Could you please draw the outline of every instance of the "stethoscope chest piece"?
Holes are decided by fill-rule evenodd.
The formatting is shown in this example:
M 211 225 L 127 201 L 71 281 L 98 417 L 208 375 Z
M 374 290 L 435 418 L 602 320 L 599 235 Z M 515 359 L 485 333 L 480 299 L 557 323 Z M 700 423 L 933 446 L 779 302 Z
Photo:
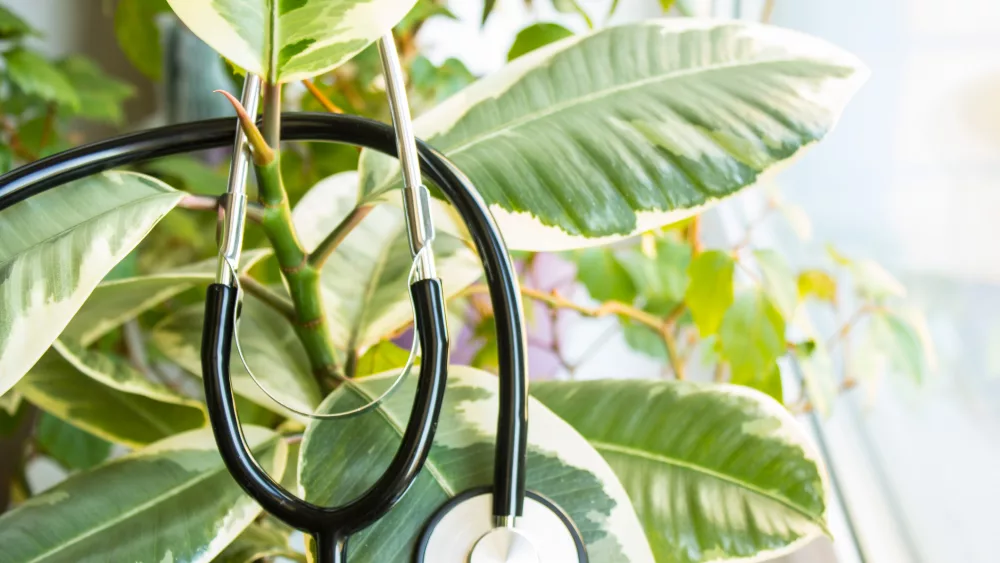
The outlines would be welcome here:
M 425 529 L 418 547 L 417 563 L 588 563 L 582 537 L 567 515 L 548 499 L 530 491 L 526 494 L 523 515 L 517 518 L 515 527 L 496 527 L 492 511 L 492 495 L 488 489 L 478 489 L 455 497 L 441 508 Z

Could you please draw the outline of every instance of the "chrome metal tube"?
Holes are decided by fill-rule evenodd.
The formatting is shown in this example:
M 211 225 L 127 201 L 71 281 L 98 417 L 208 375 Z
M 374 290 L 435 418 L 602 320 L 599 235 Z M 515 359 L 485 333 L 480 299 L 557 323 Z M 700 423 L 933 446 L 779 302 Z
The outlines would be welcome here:
M 385 85 L 395 132 L 403 181 L 403 204 L 412 256 L 419 261 L 417 279 L 429 279 L 436 278 L 433 256 L 433 252 L 420 252 L 433 241 L 434 233 L 428 191 L 422 182 L 415 135 L 409 110 L 405 80 L 392 33 L 388 33 L 379 40 L 379 48 L 385 80 Z
M 236 132 L 229 174 L 227 192 L 220 200 L 220 209 L 222 225 L 219 258 L 216 279 L 218 283 L 233 286 L 235 282 L 234 276 L 237 275 L 244 234 L 247 201 L 246 186 L 250 163 L 249 147 L 245 133 L 237 120 Z M 241 103 L 249 115 L 256 116 L 258 109 L 262 81 L 259 76 L 248 73 L 244 83 L 241 99 Z

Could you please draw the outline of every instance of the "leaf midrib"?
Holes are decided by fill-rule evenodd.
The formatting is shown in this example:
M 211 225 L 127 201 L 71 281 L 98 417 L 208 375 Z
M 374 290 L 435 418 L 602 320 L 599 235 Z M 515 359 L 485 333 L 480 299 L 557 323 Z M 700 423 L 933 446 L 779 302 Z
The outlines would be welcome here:
M 224 466 L 220 463 L 214 471 L 207 472 L 198 477 L 179 486 L 170 489 L 124 512 L 100 525 L 74 537 L 68 541 L 37 556 L 26 563 L 35 563 L 42 560 L 49 555 L 61 551 L 102 531 L 120 523 L 126 519 L 147 509 L 166 498 L 182 492 L 220 473 Z M 204 452 L 211 453 L 211 449 Z
M 445 478 L 442 470 L 434 463 L 432 455 L 428 455 L 424 464 L 424 469 L 431 473 L 435 480 L 449 498 L 454 497 L 457 493 L 456 487 Z M 401 422 L 397 420 L 382 403 L 374 409 L 397 434 L 400 440 L 406 432 Z M 376 395 L 369 393 L 359 384 L 353 380 L 347 380 L 350 389 L 354 391 L 369 401 L 377 399 Z M 414 364 L 413 369 L 418 369 L 418 365 Z
M 377 256 L 366 285 L 360 308 L 352 326 L 352 330 L 348 344 L 349 353 L 356 354 L 359 341 L 363 331 L 367 328 L 365 324 L 365 316 L 370 306 L 383 272 L 388 262 L 395 243 L 402 231 L 398 229 L 393 235 L 386 238 L 387 243 L 383 245 Z
M 480 134 L 453 148 L 437 147 L 441 152 L 451 158 L 476 145 L 531 122 L 560 112 L 578 105 L 582 105 L 629 90 L 662 82 L 679 79 L 696 74 L 706 74 L 729 69 L 801 62 L 802 58 L 777 58 L 747 63 L 729 63 L 709 65 L 695 69 L 686 69 L 658 76 L 632 81 L 548 106 L 544 109 L 528 114 Z M 476 107 L 485 102 L 498 99 L 494 97 L 480 100 L 466 110 L 447 131 L 453 130 L 460 120 Z M 388 177 L 372 194 L 379 194 L 385 191 L 386 187 L 393 183 Z M 432 142 L 446 131 L 442 131 L 427 141 Z
M 626 446 L 599 441 L 588 438 L 588 442 L 599 451 L 606 451 L 656 462 L 661 463 L 716 479 L 736 486 L 780 504 L 804 517 L 826 532 L 827 528 L 821 516 L 816 516 L 784 496 L 778 495 L 756 486 L 751 483 L 739 480 L 733 477 L 720 472 L 664 455 Z

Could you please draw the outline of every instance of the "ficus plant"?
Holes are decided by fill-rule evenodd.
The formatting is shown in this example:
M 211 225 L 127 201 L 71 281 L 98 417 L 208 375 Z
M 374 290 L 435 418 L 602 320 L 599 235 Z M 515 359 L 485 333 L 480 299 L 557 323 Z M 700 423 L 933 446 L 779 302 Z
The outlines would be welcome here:
M 754 23 L 667 18 L 603 28 L 575 2 L 554 2 L 561 11 L 579 14 L 594 29 L 580 36 L 551 22 L 533 24 L 517 35 L 506 67 L 478 80 L 455 58 L 436 65 L 421 54 L 415 39 L 427 19 L 454 16 L 437 0 L 121 0 L 115 15 L 124 50 L 143 71 L 156 76 L 153 17 L 171 11 L 237 71 L 259 74 L 265 81 L 261 128 L 232 100 L 252 145 L 256 193 L 241 271 L 246 298 L 239 335 L 248 363 L 272 393 L 299 410 L 329 410 L 380 395 L 404 365 L 410 317 L 406 280 L 411 261 L 398 201 L 399 167 L 392 159 L 344 146 L 281 143 L 281 110 L 343 111 L 387 119 L 374 41 L 393 28 L 409 81 L 416 133 L 463 169 L 487 201 L 521 270 L 532 327 L 563 314 L 616 317 L 630 347 L 663 361 L 664 378 L 639 381 L 617 372 L 599 380 L 576 380 L 553 335 L 547 348 L 560 365 L 532 385 L 528 487 L 553 498 L 578 524 L 593 562 L 695 562 L 768 559 L 828 533 L 828 481 L 824 465 L 792 411 L 829 408 L 834 395 L 874 371 L 843 356 L 855 328 L 865 329 L 864 347 L 903 373 L 922 378 L 928 371 L 922 325 L 898 305 L 903 288 L 876 264 L 829 252 L 833 267 L 794 271 L 780 253 L 754 245 L 751 229 L 780 213 L 801 224 L 801 214 L 770 190 L 745 239 L 725 248 L 704 247 L 700 214 L 722 200 L 767 182 L 766 177 L 827 135 L 867 74 L 863 64 L 838 48 L 799 33 Z M 198 384 L 204 289 L 215 278 L 214 239 L 180 234 L 213 222 L 222 180 L 210 163 L 169 159 L 77 181 L 0 210 L 0 397 L 4 455 L 0 484 L 13 502 L 0 519 L 3 561 L 306 561 L 310 555 L 289 541 L 293 531 L 266 515 L 231 479 L 216 451 Z M 439 427 L 470 430 L 439 436 L 425 470 L 396 510 L 351 540 L 352 561 L 407 561 L 426 519 L 453 493 L 491 481 L 493 431 L 476 421 L 496 419 L 495 344 L 478 261 L 445 201 L 436 201 L 435 259 L 453 312 L 450 321 L 457 347 Z M 311 421 L 275 405 L 234 361 L 234 382 L 247 435 L 262 466 L 308 500 L 327 505 L 342 503 L 368 487 L 386 465 L 405 426 L 413 380 L 367 416 L 337 422 Z M 62 118 L 118 119 L 126 89 L 80 58 L 52 62 L 20 45 L 32 29 L 9 10 L 0 9 L 4 48 L 2 154 L 10 165 L 28 162 L 74 142 Z M 25 468 L 39 456 L 52 458 L 72 474 L 49 491 L 31 491 Z M 805 313 L 817 305 L 848 309 L 835 335 L 819 335 Z M 574 299 L 564 282 L 543 281 L 552 261 L 568 265 L 591 299 Z M 786 400 L 781 383 L 788 359 L 804 374 L 806 394 Z

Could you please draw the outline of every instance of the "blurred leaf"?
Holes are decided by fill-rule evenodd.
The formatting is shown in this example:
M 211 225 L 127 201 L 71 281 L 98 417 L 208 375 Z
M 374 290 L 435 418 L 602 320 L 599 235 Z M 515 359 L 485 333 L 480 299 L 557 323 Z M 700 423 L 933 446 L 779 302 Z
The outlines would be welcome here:
M 770 394 L 774 392 L 773 380 L 776 360 L 786 352 L 785 321 L 781 314 L 764 292 L 757 290 L 751 290 L 741 294 L 725 314 L 719 330 L 720 348 L 722 355 L 729 363 L 732 369 L 732 383 L 754 387 Z
M 447 6 L 435 0 L 417 0 L 417 2 L 406 16 L 396 25 L 395 29 L 401 31 L 408 31 L 415 25 L 436 16 L 440 16 L 454 20 L 458 18 Z
M 422 55 L 418 55 L 411 64 L 410 73 L 411 85 L 429 106 L 448 98 L 468 85 L 475 81 L 476 77 L 472 74 L 461 60 L 454 58 L 449 58 L 443 62 L 441 66 L 436 66 L 428 59 Z
M 38 35 L 38 32 L 31 27 L 27 22 L 14 13 L 7 7 L 0 5 L 0 40 L 8 40 L 17 39 L 26 35 Z
M 80 56 L 71 56 L 59 62 L 57 66 L 63 72 L 78 96 L 80 101 L 79 108 L 69 114 L 92 120 L 120 124 L 124 118 L 123 102 L 134 94 L 134 88 L 129 84 L 106 75 L 100 68 L 87 58 Z
M 162 66 L 163 58 L 159 28 L 156 23 L 157 15 L 170 11 L 166 0 L 119 0 L 115 14 L 114 26 L 118 44 L 133 66 L 152 80 L 160 80 L 162 76 Z
M 354 377 L 361 377 L 376 374 L 395 369 L 401 369 L 406 363 L 409 357 L 409 352 L 390 341 L 386 340 L 378 343 L 368 349 L 357 362 Z
M 573 35 L 572 31 L 556 23 L 539 22 L 522 29 L 517 35 L 507 55 L 507 60 L 511 61 L 527 53 L 559 40 Z
M 62 420 L 107 440 L 133 447 L 140 446 L 184 431 L 203 426 L 206 420 L 204 410 L 193 405 L 165 402 L 148 398 L 141 394 L 127 393 L 111 387 L 83 374 L 53 350 L 49 350 L 32 368 L 30 372 L 18 383 L 17 388 L 29 401 Z
M 626 342 L 630 348 L 653 358 L 665 361 L 668 359 L 667 351 L 662 337 L 649 327 L 627 319 L 622 321 L 623 335 Z
M 556 10 L 562 13 L 574 13 L 580 15 L 585 21 L 588 27 L 592 29 L 594 26 L 593 22 L 590 17 L 580 4 L 578 0 L 552 0 L 553 5 Z
M 112 444 L 98 437 L 77 428 L 47 413 L 43 412 L 39 420 L 35 435 L 37 443 L 43 452 L 53 458 L 64 467 L 71 470 L 88 469 L 97 465 L 106 459 L 110 455 Z
M 7 75 L 11 81 L 26 94 L 36 96 L 46 101 L 55 103 L 75 111 L 80 109 L 80 99 L 66 75 L 58 68 L 37 52 L 31 51 L 19 47 L 5 53 Z
M 618 301 L 623 303 L 630 304 L 635 300 L 637 288 L 628 272 L 610 248 L 604 247 L 586 249 L 578 253 L 576 259 L 578 271 L 578 279 L 587 289 L 591 297 L 598 301 Z
M 665 13 L 672 9 L 676 2 L 676 0 L 659 0 L 659 2 L 664 13 Z
M 900 315 L 888 311 L 882 310 L 872 314 L 869 328 L 871 341 L 875 344 L 877 349 L 886 359 L 890 368 L 894 371 L 908 377 L 917 383 L 923 383 L 926 379 L 929 371 L 928 360 L 920 334 L 914 325 Z
M 0 144 L 0 174 L 3 174 L 9 171 L 13 168 L 14 157 L 13 152 L 9 146 L 5 144 Z
M 797 282 L 798 292 L 801 299 L 805 299 L 811 297 L 834 304 L 837 302 L 837 281 L 829 274 L 821 270 L 806 270 L 799 274 Z
M 470 362 L 471 367 L 489 370 L 494 372 L 498 369 L 499 359 L 499 351 L 496 336 L 496 328 L 495 317 L 489 316 L 482 320 L 474 329 L 474 336 L 482 341 L 482 345 L 477 351 Z
M 834 364 L 825 346 L 809 340 L 813 345 L 807 349 L 797 346 L 793 349 L 804 382 L 806 395 L 814 410 L 822 417 L 828 417 L 831 413 L 838 394 Z
M 804 209 L 797 205 L 786 203 L 781 203 L 779 209 L 793 231 L 801 240 L 809 240 L 812 235 L 812 226 L 810 218 Z
M 735 264 L 731 255 L 726 252 L 716 250 L 702 253 L 693 259 L 688 269 L 689 282 L 685 296 L 685 300 L 702 337 L 713 334 L 718 330 L 724 316 L 734 300 L 733 273 Z
M 668 237 L 656 238 L 652 251 L 654 255 L 650 256 L 635 248 L 621 256 L 620 261 L 627 271 L 639 295 L 645 303 L 643 308 L 652 313 L 666 315 L 683 299 L 689 283 L 688 273 L 692 252 L 691 247 L 684 243 Z
M 856 291 L 863 297 L 870 299 L 879 300 L 891 297 L 903 297 L 906 293 L 906 289 L 899 281 L 880 265 L 872 260 L 861 260 L 853 263 L 850 268 L 854 281 Z
M 220 195 L 226 191 L 227 174 L 217 167 L 213 168 L 200 159 L 187 155 L 172 155 L 155 159 L 143 165 L 143 170 L 167 181 L 179 189 L 199 194 Z
M 21 405 L 23 398 L 21 394 L 15 390 L 11 390 L 0 396 L 0 410 L 10 415 L 14 415 Z
M 852 265 L 853 261 L 845 255 L 843 254 L 831 244 L 827 244 L 826 249 L 829 256 L 839 265 L 847 267 Z
M 481 25 L 484 25 L 495 8 L 496 4 L 496 0 L 484 0 L 484 5 L 481 22 Z
M 796 278 L 784 257 L 772 249 L 755 250 L 754 255 L 763 278 L 763 286 L 768 295 L 785 318 L 792 318 L 798 303 L 798 291 Z
M 266 520 L 262 523 L 253 523 L 246 529 L 217 557 L 213 559 L 213 563 L 252 563 L 263 560 L 270 561 L 271 558 L 294 553 L 289 546 L 289 530 L 270 523 Z M 285 470 L 286 477 L 290 472 L 291 467 Z

